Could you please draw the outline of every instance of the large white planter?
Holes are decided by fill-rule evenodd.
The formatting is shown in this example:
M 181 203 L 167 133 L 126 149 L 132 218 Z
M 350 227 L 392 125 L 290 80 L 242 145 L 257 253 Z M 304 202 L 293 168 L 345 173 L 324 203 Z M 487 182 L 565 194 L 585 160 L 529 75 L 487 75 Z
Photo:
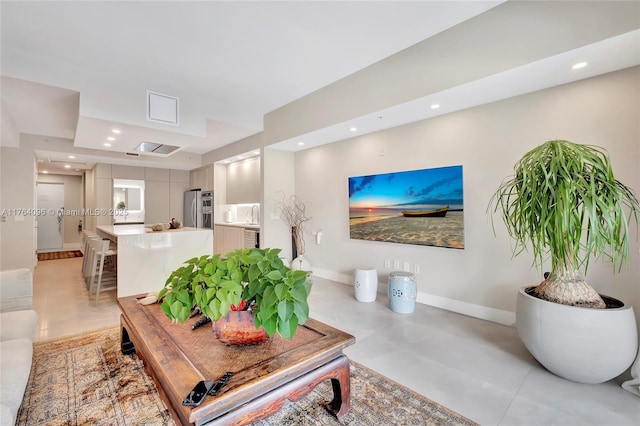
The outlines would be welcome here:
M 546 369 L 559 376 L 576 382 L 592 384 L 605 382 L 623 373 L 634 361 L 638 348 L 638 340 L 636 323 L 633 308 L 626 305 L 620 308 L 604 309 L 592 309 L 569 306 L 550 302 L 528 295 L 523 287 L 518 294 L 516 313 L 517 330 L 527 349 Z

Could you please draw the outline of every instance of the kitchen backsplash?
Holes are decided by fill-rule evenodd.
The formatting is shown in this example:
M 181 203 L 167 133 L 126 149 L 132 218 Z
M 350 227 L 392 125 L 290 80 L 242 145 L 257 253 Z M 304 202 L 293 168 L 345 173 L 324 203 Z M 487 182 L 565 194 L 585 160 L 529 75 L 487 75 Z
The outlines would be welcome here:
M 220 214 L 215 219 L 216 222 L 221 223 L 260 223 L 260 205 L 256 203 L 257 204 L 223 204 L 219 206 L 219 210 Z

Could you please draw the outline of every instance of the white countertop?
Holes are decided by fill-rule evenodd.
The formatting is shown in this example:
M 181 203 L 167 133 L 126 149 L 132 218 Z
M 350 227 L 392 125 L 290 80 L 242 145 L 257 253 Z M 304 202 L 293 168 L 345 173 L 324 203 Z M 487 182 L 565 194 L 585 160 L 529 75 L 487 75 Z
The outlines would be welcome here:
M 202 228 L 182 227 L 178 229 L 168 229 L 160 231 L 153 231 L 151 228 L 144 225 L 111 225 L 109 226 L 97 226 L 96 229 L 115 237 L 125 235 L 137 235 L 149 233 L 178 232 L 183 232 L 202 231 L 207 229 Z
M 229 223 L 223 222 L 217 222 L 213 225 L 220 226 L 225 226 L 238 227 L 250 229 L 254 229 L 259 230 L 261 225 L 257 224 L 249 224 L 242 222 L 233 222 Z

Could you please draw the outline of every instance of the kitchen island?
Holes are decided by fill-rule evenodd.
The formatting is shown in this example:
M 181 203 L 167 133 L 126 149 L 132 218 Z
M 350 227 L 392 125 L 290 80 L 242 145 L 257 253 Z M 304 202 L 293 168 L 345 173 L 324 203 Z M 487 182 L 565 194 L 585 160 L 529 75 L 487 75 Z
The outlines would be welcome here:
M 184 227 L 179 229 L 171 229 L 160 231 L 153 231 L 143 225 L 116 225 L 114 226 L 97 226 L 96 231 L 101 237 L 114 241 L 117 245 L 117 298 L 151 292 L 160 290 L 173 270 L 177 269 L 189 258 L 213 254 L 213 230 L 205 229 Z

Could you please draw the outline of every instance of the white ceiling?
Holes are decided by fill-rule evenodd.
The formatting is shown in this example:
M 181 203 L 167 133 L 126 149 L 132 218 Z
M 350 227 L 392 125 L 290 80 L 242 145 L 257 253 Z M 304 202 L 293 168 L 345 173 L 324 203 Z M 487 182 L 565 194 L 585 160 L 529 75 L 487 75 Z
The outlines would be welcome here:
M 503 1 L 437 1 L 219 2 L 21 2 L 1 1 L 1 43 L 2 105 L 20 132 L 53 141 L 50 148 L 35 151 L 49 168 L 75 154 L 77 163 L 71 169 L 92 167 L 96 161 L 186 169 L 198 167 L 199 155 L 261 131 L 263 115 L 496 6 Z M 640 64 L 639 33 L 635 32 L 550 58 L 517 69 L 414 101 L 428 106 L 435 99 L 445 105 L 438 111 L 406 104 L 354 120 L 352 124 L 373 131 L 447 112 L 634 65 Z M 146 90 L 179 97 L 180 126 L 153 123 L 146 119 Z M 180 151 L 165 158 L 148 158 L 133 162 L 122 153 L 130 152 L 143 140 L 180 146 Z M 342 129 L 327 128 L 304 136 L 305 148 L 349 137 Z M 567 63 L 588 53 L 596 65 L 577 73 L 568 70 Z M 298 138 L 278 144 L 280 149 L 299 150 Z M 108 135 L 116 138 L 111 147 L 104 147 Z M 532 82 L 531 68 L 541 77 Z M 110 133 L 115 127 L 122 132 L 118 135 Z

